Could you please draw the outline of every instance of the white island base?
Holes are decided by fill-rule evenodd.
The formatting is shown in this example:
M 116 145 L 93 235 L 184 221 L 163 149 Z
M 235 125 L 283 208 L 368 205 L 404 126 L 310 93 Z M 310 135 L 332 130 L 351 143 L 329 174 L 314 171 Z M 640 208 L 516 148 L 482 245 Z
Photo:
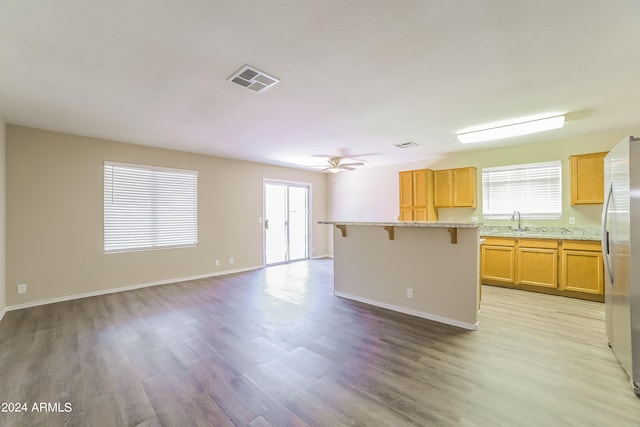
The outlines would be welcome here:
M 334 225 L 334 295 L 472 330 L 477 330 L 480 291 L 479 284 L 479 223 L 405 222 L 355 222 L 319 221 L 319 223 Z

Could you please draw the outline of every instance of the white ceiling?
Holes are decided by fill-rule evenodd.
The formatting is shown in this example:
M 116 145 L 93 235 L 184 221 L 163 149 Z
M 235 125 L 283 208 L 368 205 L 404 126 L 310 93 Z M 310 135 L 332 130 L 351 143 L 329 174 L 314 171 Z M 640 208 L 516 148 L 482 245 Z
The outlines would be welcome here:
M 599 131 L 623 128 L 640 131 L 640 0 L 268 0 L 225 1 L 221 0 L 98 0 L 1 0 L 0 5 L 0 115 L 8 123 L 160 147 L 291 166 L 323 163 L 316 155 L 372 155 L 356 157 L 374 165 L 420 160 L 456 151 L 579 136 Z M 570 113 L 563 130 L 497 142 L 464 146 L 456 141 L 455 132 L 474 125 L 545 112 Z M 246 63 L 282 80 L 263 94 L 254 94 L 226 79 Z M 420 146 L 402 151 L 392 145 L 414 140 Z

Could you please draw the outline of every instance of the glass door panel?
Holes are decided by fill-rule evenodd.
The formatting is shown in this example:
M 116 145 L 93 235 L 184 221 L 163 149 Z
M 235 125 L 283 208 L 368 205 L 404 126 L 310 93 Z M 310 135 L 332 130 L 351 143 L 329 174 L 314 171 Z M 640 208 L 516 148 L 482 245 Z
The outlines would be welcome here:
M 290 186 L 288 194 L 289 236 L 289 260 L 296 260 L 308 258 L 308 207 L 307 203 L 308 195 L 308 188 L 304 187 Z
M 266 264 L 270 264 L 283 262 L 287 260 L 287 235 L 286 231 L 287 211 L 287 190 L 286 186 L 270 184 L 265 184 L 265 219 L 264 223 L 265 231 L 265 260 Z
M 265 217 L 264 223 L 265 233 L 265 265 L 273 264 L 308 258 L 309 238 L 309 186 L 283 183 L 265 183 L 264 191 Z

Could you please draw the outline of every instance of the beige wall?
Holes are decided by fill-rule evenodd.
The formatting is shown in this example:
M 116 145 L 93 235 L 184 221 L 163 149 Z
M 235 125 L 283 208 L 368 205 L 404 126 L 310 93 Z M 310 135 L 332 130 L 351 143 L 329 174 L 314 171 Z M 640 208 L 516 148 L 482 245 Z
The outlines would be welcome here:
M 5 149 L 6 145 L 5 138 L 5 123 L 0 117 L 0 318 L 2 318 L 6 305 L 6 220 L 6 189 L 5 184 L 6 180 L 5 175 L 6 164 L 5 159 Z
M 478 196 L 477 208 L 452 208 L 439 210 L 439 220 L 469 221 L 475 215 L 482 221 L 481 168 L 488 167 L 555 160 L 562 160 L 563 176 L 563 217 L 558 220 L 525 220 L 524 225 L 553 226 L 569 226 L 569 217 L 576 217 L 576 227 L 599 227 L 602 205 L 597 205 L 572 207 L 570 204 L 569 155 L 603 151 L 607 151 L 627 136 L 640 133 L 638 130 L 624 129 L 585 136 L 578 139 L 558 140 L 526 145 L 515 145 L 509 147 L 456 153 L 436 159 L 375 168 L 364 168 L 351 172 L 327 176 L 327 184 L 329 199 L 329 220 L 362 220 L 379 221 L 396 220 L 399 213 L 398 190 L 398 171 L 423 168 L 440 169 L 473 166 L 478 168 L 477 192 Z M 509 220 L 484 220 L 485 225 L 501 225 L 510 224 Z
M 342 237 L 339 231 L 334 227 L 335 256 L 334 261 L 334 294 L 402 312 L 470 329 L 476 329 L 478 320 L 479 276 L 478 228 L 458 228 L 457 243 L 452 245 L 448 228 L 407 227 L 395 227 L 395 240 L 390 240 L 381 226 L 372 225 L 368 226 L 347 225 L 347 237 Z M 407 298 L 407 288 L 413 289 L 413 298 Z
M 326 226 L 315 223 L 326 216 L 325 175 L 318 173 L 188 153 L 172 151 L 16 126 L 7 124 L 6 135 L 7 184 L 7 306 L 13 306 L 90 292 L 99 292 L 115 288 L 261 266 L 263 245 L 262 225 L 257 221 L 262 214 L 263 178 L 312 183 L 312 244 L 316 256 L 328 254 Z M 105 255 L 103 249 L 103 164 L 104 160 L 199 170 L 199 242 L 198 247 L 112 254 Z M 17 295 L 16 288 L 19 283 L 28 284 L 28 294 Z M 221 259 L 221 266 L 215 267 L 215 259 Z M 232 266 L 228 261 L 230 256 L 236 260 Z

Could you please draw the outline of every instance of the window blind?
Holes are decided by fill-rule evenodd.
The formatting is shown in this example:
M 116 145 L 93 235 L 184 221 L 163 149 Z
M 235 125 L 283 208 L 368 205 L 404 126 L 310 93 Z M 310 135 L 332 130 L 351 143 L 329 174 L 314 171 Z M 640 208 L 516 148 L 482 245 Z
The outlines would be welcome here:
M 561 161 L 556 161 L 515 165 L 482 169 L 483 218 L 510 218 L 514 211 L 519 211 L 523 218 L 535 218 L 546 219 L 562 218 L 562 192 Z
M 104 253 L 124 251 L 142 250 L 196 245 L 198 240 L 197 229 L 197 171 L 161 168 L 157 167 L 104 162 Z

